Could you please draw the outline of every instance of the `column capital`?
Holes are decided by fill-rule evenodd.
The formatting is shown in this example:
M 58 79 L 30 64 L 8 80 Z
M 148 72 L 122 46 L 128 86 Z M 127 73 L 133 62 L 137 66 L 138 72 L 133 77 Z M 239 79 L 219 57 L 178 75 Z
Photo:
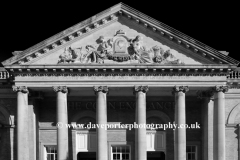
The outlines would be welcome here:
M 12 86 L 12 88 L 14 92 L 18 92 L 27 93 L 28 95 L 29 91 L 28 88 L 25 86 Z
M 228 91 L 228 86 L 216 86 L 212 88 L 213 92 L 223 92 L 224 93 Z
M 108 93 L 109 92 L 109 88 L 106 86 L 94 86 L 93 88 L 95 92 L 95 94 L 98 92 Z
M 53 86 L 53 90 L 56 92 L 68 93 L 68 88 L 65 86 Z
M 139 92 L 147 93 L 149 89 L 149 87 L 147 86 L 134 86 L 133 90 L 134 88 L 134 93 Z
M 181 92 L 185 93 L 189 91 L 189 87 L 187 86 L 174 86 L 172 91 L 173 95 L 175 92 Z
M 214 90 L 207 90 L 203 91 L 197 91 L 196 95 L 197 93 L 197 98 L 201 99 L 208 98 L 213 99 L 214 92 L 212 91 Z

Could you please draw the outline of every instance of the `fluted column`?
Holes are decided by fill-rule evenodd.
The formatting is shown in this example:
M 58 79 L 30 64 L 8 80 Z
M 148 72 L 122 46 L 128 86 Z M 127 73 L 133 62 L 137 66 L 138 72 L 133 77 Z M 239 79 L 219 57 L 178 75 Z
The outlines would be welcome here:
M 175 86 L 173 89 L 173 93 L 175 96 L 175 125 L 176 123 L 178 127 L 175 129 L 174 142 L 174 159 L 177 160 L 185 160 L 186 158 L 186 128 L 184 127 L 178 128 L 179 126 L 184 125 L 186 124 L 185 109 L 185 93 L 189 90 L 188 86 Z
M 16 92 L 17 92 L 17 160 L 28 160 L 29 158 L 28 139 L 28 99 L 28 95 L 29 91 L 28 91 L 27 87 L 23 86 L 13 86 L 13 91 Z
M 94 90 L 96 95 L 96 114 L 97 125 L 98 123 L 100 127 L 98 127 L 97 130 L 97 160 L 106 160 L 108 159 L 108 155 L 107 134 L 107 129 L 106 131 L 105 127 L 101 127 L 107 124 L 107 96 L 106 96 L 108 92 L 109 91 L 107 86 L 94 86 Z
M 56 101 L 57 107 L 56 105 L 57 111 L 57 123 L 61 123 L 62 125 L 61 129 L 59 126 L 57 129 L 57 160 L 68 160 L 68 156 L 69 152 L 68 147 L 68 128 L 64 126 L 69 123 L 68 122 L 67 102 L 67 96 L 68 90 L 66 86 L 54 86 L 53 89 L 57 94 Z
M 148 86 L 135 86 L 134 88 L 134 92 L 136 96 L 136 123 L 138 124 L 139 128 L 135 129 L 135 137 L 136 135 L 135 142 L 135 159 L 140 160 L 146 160 L 147 158 L 147 152 L 146 133 L 146 126 L 145 128 L 146 120 L 146 94 L 149 89 Z M 141 126 L 143 127 L 140 127 Z
M 209 90 L 205 91 L 199 91 L 197 92 L 198 98 L 202 99 L 203 104 L 202 108 L 203 108 L 202 116 L 203 122 L 203 159 L 206 160 L 213 160 L 213 122 L 214 107 L 213 94 L 214 94 L 212 90 Z
M 216 86 L 213 88 L 214 94 L 214 132 L 213 130 L 214 138 L 213 142 L 214 144 L 214 156 L 213 154 L 214 160 L 225 160 L 225 95 L 224 93 L 228 91 L 228 87 L 226 86 Z

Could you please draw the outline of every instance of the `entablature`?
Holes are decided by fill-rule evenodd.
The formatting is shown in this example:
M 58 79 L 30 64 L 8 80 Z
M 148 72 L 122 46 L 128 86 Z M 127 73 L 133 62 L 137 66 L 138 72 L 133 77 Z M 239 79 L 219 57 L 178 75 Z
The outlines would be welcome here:
M 15 85 L 23 86 L 40 87 L 47 87 L 59 85 L 75 87 L 89 87 L 97 85 L 104 85 L 116 87 L 116 86 L 123 87 L 128 87 L 136 85 L 148 85 L 152 87 L 170 87 L 176 85 L 205 86 L 209 87 L 217 85 L 226 85 L 227 81 L 227 76 L 234 66 L 224 65 L 167 65 L 125 65 L 127 64 L 119 65 L 106 65 L 102 64 L 94 65 L 80 65 L 63 64 L 59 65 L 32 65 L 28 66 L 18 65 L 19 66 L 14 65 L 5 67 L 13 76 Z

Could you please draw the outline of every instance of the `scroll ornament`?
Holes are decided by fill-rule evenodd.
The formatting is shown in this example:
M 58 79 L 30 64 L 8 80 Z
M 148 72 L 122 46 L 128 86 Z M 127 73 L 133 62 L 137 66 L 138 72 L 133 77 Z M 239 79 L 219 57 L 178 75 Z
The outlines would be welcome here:
M 94 88 L 93 88 L 96 94 L 98 92 L 108 93 L 109 92 L 109 88 L 106 86 L 94 86 Z
M 223 92 L 224 93 L 228 91 L 228 86 L 215 86 L 212 90 L 215 92 Z
M 187 86 L 174 86 L 173 89 L 172 93 L 174 94 L 176 92 L 181 92 L 185 93 L 189 91 L 189 87 Z
M 140 92 L 147 93 L 149 91 L 149 87 L 147 86 L 135 86 L 134 89 L 134 94 L 136 92 Z
M 66 86 L 53 86 L 53 90 L 56 92 L 68 93 L 68 90 Z
M 12 86 L 14 92 L 18 92 L 27 93 L 28 95 L 29 92 L 28 88 L 25 86 Z

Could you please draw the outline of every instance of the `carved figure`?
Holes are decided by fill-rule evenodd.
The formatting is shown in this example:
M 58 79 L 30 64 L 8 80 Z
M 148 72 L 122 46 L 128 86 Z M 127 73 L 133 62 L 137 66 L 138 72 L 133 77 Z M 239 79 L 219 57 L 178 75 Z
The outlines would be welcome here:
M 87 45 L 86 48 L 87 51 L 86 60 L 85 62 L 88 63 L 104 63 L 104 59 L 108 59 L 106 58 L 113 54 L 112 49 L 112 47 L 113 46 L 109 45 L 113 43 L 112 39 L 109 40 L 109 42 L 105 40 L 106 39 L 102 36 L 101 35 L 99 39 L 100 43 L 97 49 L 93 46 L 91 45 Z
M 81 61 L 84 63 L 101 63 L 105 62 L 102 60 L 106 59 L 107 53 L 107 51 L 106 50 L 98 51 L 97 50 L 94 46 L 90 45 L 88 45 L 86 46 L 86 50 L 87 54 L 84 57 L 85 60 Z
M 99 37 L 100 43 L 98 48 L 98 52 L 99 50 L 102 54 L 103 53 L 111 55 L 112 53 L 112 49 L 113 39 L 109 39 L 109 41 L 106 40 L 104 36 L 101 36 Z
M 85 53 L 83 58 L 82 63 L 96 63 L 96 53 L 95 55 L 96 50 L 94 46 L 90 45 L 87 45 L 85 48 L 85 52 L 87 53 Z
M 161 47 L 157 46 L 153 46 L 155 47 L 152 47 L 153 53 L 154 51 L 154 56 L 153 60 L 155 63 L 166 64 L 183 64 L 179 59 L 175 59 L 177 58 L 172 54 L 170 50 L 166 50 L 164 53 L 164 51 Z
M 66 47 L 64 51 L 59 57 L 60 59 L 58 63 L 63 63 L 70 62 L 72 58 L 71 52 L 70 51 L 68 47 Z
M 130 60 L 136 60 L 140 63 L 144 63 L 173 64 L 184 64 L 180 60 L 175 57 L 171 52 L 171 50 L 165 50 L 159 46 L 155 46 L 148 50 L 145 46 L 142 45 L 143 38 L 139 35 L 132 39 L 130 39 L 125 35 L 126 33 L 122 31 L 124 30 L 120 30 L 116 32 L 113 38 L 106 40 L 104 36 L 100 36 L 97 40 L 98 45 L 95 46 L 91 45 L 87 45 L 84 47 L 74 48 L 70 47 L 66 47 L 63 53 L 59 57 L 58 63 L 104 63 L 104 60 L 110 60 L 118 62 L 122 62 Z
M 139 63 L 150 63 L 154 62 L 152 60 L 152 55 L 151 51 L 147 51 L 145 47 L 144 46 L 143 47 L 141 43 L 142 41 L 142 37 L 138 35 L 135 39 L 133 39 L 128 49 L 129 51 L 130 57 L 131 59 L 135 59 L 139 61 Z
M 66 47 L 64 51 L 59 57 L 60 59 L 58 63 L 71 63 L 76 61 L 79 60 L 80 56 L 81 58 L 81 48 L 72 49 L 71 47 Z
M 157 63 L 161 63 L 164 59 L 163 54 L 164 54 L 164 50 L 160 47 L 158 46 L 154 46 L 153 48 L 152 46 L 153 53 L 154 51 L 154 56 L 153 61 Z

